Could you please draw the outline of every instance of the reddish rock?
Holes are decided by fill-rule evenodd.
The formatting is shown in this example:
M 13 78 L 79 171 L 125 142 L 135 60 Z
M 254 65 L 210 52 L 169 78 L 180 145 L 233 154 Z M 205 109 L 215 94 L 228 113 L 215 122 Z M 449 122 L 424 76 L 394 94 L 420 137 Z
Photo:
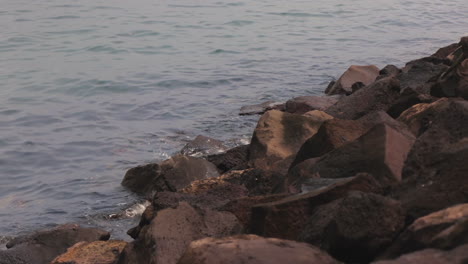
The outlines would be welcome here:
M 244 235 L 217 239 L 213 238 L 207 238 L 192 242 L 188 249 L 177 263 L 180 264 L 216 264 L 220 263 L 227 264 L 241 264 L 245 263 L 254 264 L 282 264 L 286 263 L 305 264 L 311 264 L 315 263 L 326 264 L 338 264 L 339 262 L 335 260 L 326 253 L 317 248 L 307 244 L 293 241 L 270 238 L 264 238 L 253 235 Z
M 68 249 L 67 252 L 59 256 L 52 261 L 51 264 L 71 264 L 69 263 L 78 264 L 112 264 L 116 263 L 120 254 L 128 242 L 115 240 L 111 240 L 109 241 L 81 242 L 78 243 Z
M 394 258 L 407 253 L 427 248 L 436 248 L 445 250 L 452 249 L 463 244 L 468 243 L 468 204 L 460 204 L 419 218 L 412 223 L 381 256 L 382 259 Z
M 118 264 L 140 264 L 144 263 L 153 264 L 175 264 L 185 251 L 187 247 L 192 241 L 200 239 L 204 237 L 219 237 L 237 234 L 241 229 L 239 223 L 234 215 L 228 212 L 219 212 L 208 209 L 196 209 L 184 202 L 180 202 L 176 208 L 169 208 L 159 211 L 149 225 L 143 228 L 138 239 L 128 244 L 122 253 L 119 260 Z
M 396 78 L 388 77 L 379 80 L 367 86 L 362 88 L 350 95 L 342 98 L 334 105 L 328 108 L 325 112 L 336 118 L 343 119 L 357 119 L 369 113 L 381 110 L 386 112 L 400 96 L 400 83 Z
M 349 263 L 362 263 L 371 261 L 380 251 L 390 244 L 404 226 L 405 214 L 399 202 L 376 194 L 357 192 L 352 192 L 342 198 L 321 206 L 316 209 L 306 223 L 300 235 L 300 240 L 317 246 L 326 251 L 339 260 Z
M 275 237 L 279 238 L 297 240 L 303 229 L 308 219 L 313 213 L 318 206 L 325 204 L 346 196 L 349 191 L 356 190 L 366 192 L 378 192 L 380 189 L 374 178 L 366 174 L 360 174 L 354 177 L 345 178 L 335 182 L 331 185 L 320 188 L 311 192 L 290 196 L 281 200 L 269 203 L 257 205 L 252 208 L 252 232 L 256 234 L 268 237 Z
M 320 119 L 318 122 L 314 117 L 285 113 L 273 110 L 266 113 L 261 117 L 254 132 L 250 146 L 249 153 L 249 159 L 252 167 L 268 170 L 286 171 L 300 147 L 306 140 L 316 133 L 318 129 L 324 120 Z
M 220 176 L 215 166 L 211 163 L 203 159 L 187 156 L 177 155 L 159 164 L 148 164 L 143 166 L 139 166 L 128 170 L 122 182 L 122 185 L 135 192 L 142 193 L 149 193 L 155 191 L 176 191 L 185 187 L 193 181 L 207 178 Z
M 468 201 L 468 180 L 467 176 L 468 168 L 466 161 L 468 157 L 468 127 L 465 122 L 468 118 L 468 102 L 463 100 L 441 99 L 434 103 L 423 105 L 416 105 L 403 113 L 399 120 L 408 124 L 412 132 L 419 136 L 407 158 L 402 174 L 404 180 L 402 185 L 394 190 L 393 196 L 402 201 L 410 216 L 413 220 L 422 216 L 450 206 Z
M 109 239 L 110 235 L 108 232 L 102 230 L 91 228 L 83 228 L 78 225 L 70 224 L 62 225 L 50 230 L 42 230 L 30 235 L 17 237 L 7 243 L 8 250 L 0 250 L 0 263 L 4 263 L 8 264 L 12 263 L 17 264 L 23 263 L 28 264 L 48 264 L 56 257 L 65 252 L 70 247 L 79 242 L 84 241 L 90 242 L 100 240 L 105 240 Z
M 324 111 L 329 107 L 336 103 L 340 97 L 334 96 L 300 96 L 302 97 L 297 97 L 287 101 L 285 105 L 285 111 L 289 113 L 303 114 L 307 112 L 315 110 Z
M 219 140 L 204 136 L 198 135 L 196 138 L 186 144 L 181 151 L 182 155 L 198 157 L 217 154 L 221 153 L 227 150 L 227 147 L 223 145 L 223 142 Z
M 337 178 L 348 177 L 360 172 L 366 172 L 372 174 L 382 184 L 387 185 L 391 185 L 401 181 L 401 177 L 402 169 L 408 154 L 415 140 L 411 133 L 402 131 L 398 131 L 393 127 L 384 123 L 375 126 L 365 134 L 354 141 L 332 151 L 321 157 L 312 168 L 311 175 L 317 174 L 320 178 Z
M 422 264 L 420 263 L 429 264 L 466 264 L 468 261 L 468 244 L 466 244 L 449 251 L 445 251 L 434 249 L 428 249 L 420 251 L 415 252 L 410 254 L 404 255 L 394 260 L 386 260 L 382 261 L 372 262 L 372 264 Z
M 221 173 L 223 173 L 233 169 L 238 170 L 245 169 L 248 167 L 247 163 L 248 161 L 249 145 L 243 145 L 230 149 L 224 153 L 215 155 L 211 155 L 205 158 L 215 165 Z
M 374 82 L 376 78 L 379 74 L 379 68 L 374 65 L 361 66 L 355 65 L 350 66 L 336 82 L 336 83 L 324 92 L 328 95 L 341 94 L 350 94 L 352 91 L 352 85 L 358 82 L 365 84 L 363 85 L 368 85 Z

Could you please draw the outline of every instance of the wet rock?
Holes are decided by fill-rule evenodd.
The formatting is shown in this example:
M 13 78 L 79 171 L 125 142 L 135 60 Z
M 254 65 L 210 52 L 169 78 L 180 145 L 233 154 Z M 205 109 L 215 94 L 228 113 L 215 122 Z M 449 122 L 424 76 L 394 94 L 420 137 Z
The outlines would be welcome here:
M 298 264 L 309 264 L 313 263 L 328 264 L 337 264 L 339 263 L 326 253 L 317 248 L 307 244 L 293 241 L 270 238 L 264 238 L 253 235 L 243 235 L 234 237 L 220 238 L 206 238 L 192 242 L 187 250 L 177 264 L 215 264 L 219 263 L 228 264 L 240 264 L 244 263 L 255 264 L 262 264 L 266 263 L 273 264 L 293 263 Z
M 307 220 L 318 206 L 325 204 L 346 196 L 349 191 L 356 190 L 366 192 L 378 192 L 382 189 L 371 175 L 365 174 L 359 174 L 353 177 L 342 179 L 335 181 L 329 185 L 307 193 L 303 193 L 287 197 L 281 200 L 264 204 L 260 204 L 252 208 L 252 232 L 256 234 L 268 237 L 275 237 L 279 238 L 297 240 L 306 224 Z
M 209 209 L 195 208 L 184 202 L 180 202 L 176 208 L 169 208 L 159 211 L 149 225 L 143 228 L 138 239 L 128 244 L 122 253 L 118 262 L 120 264 L 138 264 L 142 263 L 157 264 L 175 264 L 185 251 L 187 247 L 192 241 L 207 237 L 217 237 L 228 236 L 236 234 L 242 229 L 234 215 L 228 212 L 222 212 L 214 211 Z
M 228 150 L 224 153 L 216 155 L 211 155 L 205 158 L 215 165 L 221 173 L 223 173 L 233 169 L 238 170 L 245 169 L 247 168 L 249 145 L 241 145 Z
M 404 226 L 405 214 L 403 209 L 397 201 L 375 194 L 357 192 L 351 192 L 345 197 L 319 207 L 314 211 L 304 227 L 299 238 L 300 240 L 317 246 L 326 251 L 339 260 L 349 263 L 363 263 L 371 261 L 380 251 L 390 244 Z
M 420 251 L 415 252 L 410 254 L 404 255 L 394 260 L 389 260 L 373 262 L 371 263 L 376 264 L 418 264 L 422 263 L 441 264 L 466 264 L 468 261 L 468 244 L 466 244 L 449 251 L 445 251 L 434 249 L 428 249 Z
M 297 97 L 287 101 L 285 105 L 285 111 L 289 113 L 303 114 L 310 111 L 316 110 L 325 111 L 329 107 L 336 103 L 341 96 L 300 96 L 302 97 Z
M 270 101 L 268 101 L 263 103 L 254 105 L 245 106 L 241 107 L 239 114 L 240 115 L 251 115 L 262 114 L 269 110 L 274 110 L 272 109 L 279 110 L 283 110 L 284 106 L 284 104 L 280 102 Z
M 217 154 L 221 153 L 227 150 L 227 147 L 223 145 L 223 142 L 219 140 L 204 136 L 198 135 L 195 139 L 186 144 L 181 151 L 182 155 L 198 157 Z
M 388 77 L 379 80 L 367 86 L 362 88 L 350 95 L 342 98 L 334 105 L 328 108 L 325 112 L 336 118 L 343 119 L 357 119 L 369 113 L 381 110 L 386 112 L 400 96 L 400 86 L 399 82 L 396 78 Z
M 311 175 L 317 174 L 320 178 L 339 178 L 352 176 L 360 172 L 366 172 L 372 174 L 382 185 L 392 185 L 401 181 L 402 168 L 415 140 L 411 133 L 396 129 L 388 124 L 383 123 L 376 126 L 354 141 L 332 151 L 322 156 L 312 168 Z
M 91 242 L 89 241 L 105 240 L 109 239 L 110 235 L 108 232 L 102 230 L 91 228 L 83 228 L 77 225 L 71 224 L 59 226 L 53 229 L 40 231 L 30 235 L 22 236 L 15 238 L 7 243 L 8 250 L 0 251 L 0 264 L 15 264 L 19 263 L 32 264 L 49 264 L 54 258 L 63 253 L 70 247 L 79 242 L 84 241 Z
M 386 251 L 381 257 L 382 259 L 394 258 L 406 253 L 427 248 L 436 248 L 445 250 L 452 249 L 463 244 L 468 243 L 468 204 L 460 204 L 419 218 L 412 223 L 396 240 Z
M 466 176 L 468 169 L 466 161 L 468 157 L 468 127 L 465 122 L 468 118 L 468 102 L 461 100 L 449 99 L 445 98 L 430 104 L 418 104 L 407 110 L 400 116 L 399 120 L 407 124 L 413 134 L 418 136 L 408 156 L 402 171 L 403 184 L 395 189 L 393 195 L 402 202 L 412 220 L 435 211 L 460 203 L 468 202 L 468 180 Z
M 267 170 L 274 170 L 286 172 L 295 155 L 303 143 L 309 138 L 316 133 L 323 121 L 322 116 L 319 116 L 319 121 L 313 117 L 286 113 L 273 110 L 264 114 L 260 119 L 254 132 L 250 146 L 249 153 L 249 160 L 252 167 Z
M 108 241 L 80 242 L 76 244 L 67 250 L 67 252 L 59 256 L 52 261 L 51 264 L 71 264 L 69 263 L 78 264 L 112 264 L 116 263 L 120 254 L 125 246 L 126 246 L 127 242 L 123 241 L 113 240 Z
M 360 82 L 367 86 L 368 85 L 374 82 L 376 78 L 379 74 L 379 68 L 374 65 L 361 66 L 355 65 L 350 66 L 336 82 L 336 83 L 324 92 L 328 95 L 341 94 L 351 94 L 352 90 L 352 85 L 357 82 Z
M 177 155 L 159 164 L 149 164 L 133 168 L 128 170 L 122 182 L 122 185 L 135 192 L 142 193 L 149 193 L 155 191 L 176 191 L 185 187 L 195 180 L 220 176 L 215 166 L 204 159 L 181 155 Z

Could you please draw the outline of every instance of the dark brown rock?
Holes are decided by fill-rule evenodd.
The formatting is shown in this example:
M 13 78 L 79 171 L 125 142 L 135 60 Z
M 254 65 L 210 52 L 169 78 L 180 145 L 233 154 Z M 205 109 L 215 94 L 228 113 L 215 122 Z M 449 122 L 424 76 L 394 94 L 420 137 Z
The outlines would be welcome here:
M 317 246 L 328 252 L 337 259 L 349 263 L 363 263 L 371 261 L 383 249 L 390 244 L 404 226 L 405 215 L 403 209 L 397 201 L 375 194 L 358 192 L 351 192 L 347 196 L 317 208 L 308 220 L 301 233 L 300 240 Z
M 250 146 L 249 153 L 249 160 L 252 167 L 267 170 L 286 171 L 300 147 L 306 140 L 316 133 L 318 129 L 324 120 L 321 115 L 319 120 L 313 117 L 286 113 L 273 110 L 264 114 L 260 119 L 254 132 Z
M 303 114 L 310 111 L 316 110 L 325 111 L 329 107 L 336 103 L 340 97 L 334 96 L 300 96 L 302 97 L 297 97 L 287 101 L 285 105 L 285 111 L 289 113 Z
M 465 59 L 454 68 L 453 70 L 442 77 L 439 78 L 430 89 L 430 94 L 434 96 L 441 97 L 461 97 L 467 100 L 468 98 L 468 59 Z M 464 56 L 468 57 L 468 55 Z
M 438 99 L 427 94 L 421 94 L 412 89 L 407 89 L 402 92 L 402 93 L 400 97 L 393 103 L 387 111 L 387 112 L 390 116 L 394 118 L 398 118 L 401 114 L 403 112 L 408 109 L 414 105 L 422 103 L 431 103 Z
M 453 43 L 449 45 L 441 48 L 436 51 L 437 52 L 433 54 L 430 56 L 442 59 L 444 59 L 446 58 L 454 52 L 459 46 L 459 44 L 457 43 Z
M 394 260 L 388 260 L 382 261 L 372 262 L 372 264 L 419 264 L 423 263 L 438 264 L 466 264 L 468 261 L 468 244 L 466 244 L 449 251 L 445 251 L 434 249 L 428 249 L 420 251 L 415 252 L 410 254 L 404 255 Z
M 67 224 L 48 230 L 42 230 L 30 235 L 22 236 L 15 238 L 7 243 L 8 250 L 0 251 L 0 264 L 17 264 L 21 263 L 28 264 L 48 264 L 56 257 L 65 252 L 70 247 L 79 242 L 84 241 L 90 242 L 100 240 L 105 240 L 109 239 L 110 235 L 108 232 L 102 230 L 91 228 L 83 228 L 73 224 Z
M 352 85 L 358 82 L 364 83 L 362 84 L 368 85 L 374 82 L 376 78 L 379 74 L 379 69 L 374 65 L 361 66 L 355 65 L 350 66 L 336 82 L 334 85 L 325 91 L 326 95 L 343 94 L 350 94 L 352 91 Z
M 468 118 L 468 102 L 463 100 L 441 99 L 431 104 L 422 104 L 416 105 L 404 112 L 398 120 L 407 123 L 410 129 L 415 135 L 419 136 L 408 156 L 402 172 L 403 182 L 393 193 L 394 197 L 402 201 L 412 220 L 428 214 L 459 203 L 464 203 L 468 201 L 468 180 L 467 176 L 468 168 L 466 161 L 468 157 L 468 127 L 465 122 Z
M 187 156 L 177 155 L 159 164 L 150 164 L 133 168 L 128 170 L 122 182 L 122 185 L 135 192 L 142 193 L 149 193 L 155 191 L 176 191 L 185 187 L 195 180 L 219 176 L 216 167 L 211 163 L 203 159 Z
M 354 141 L 332 151 L 321 157 L 312 168 L 311 175 L 317 174 L 320 178 L 336 178 L 349 177 L 361 172 L 366 172 L 372 174 L 382 185 L 391 185 L 401 181 L 401 177 L 402 169 L 408 154 L 415 140 L 411 133 L 397 130 L 393 127 L 384 123 L 375 126 L 365 134 Z
M 223 173 L 233 169 L 239 170 L 240 169 L 246 169 L 248 165 L 247 166 L 248 159 L 249 145 L 241 145 L 228 150 L 224 153 L 216 155 L 211 155 L 205 158 L 215 165 L 221 173 Z
M 367 174 L 360 174 L 353 177 L 347 178 L 336 181 L 329 185 L 310 192 L 291 196 L 274 202 L 257 205 L 252 208 L 252 232 L 259 235 L 287 239 L 297 240 L 303 229 L 308 219 L 317 207 L 343 197 L 350 191 L 355 190 L 366 192 L 378 192 L 381 190 L 373 177 Z
M 395 77 L 402 72 L 401 71 L 398 67 L 397 67 L 394 65 L 387 65 L 379 71 L 379 76 L 375 79 L 378 80 L 388 77 Z
M 432 85 L 431 81 L 435 80 L 441 73 L 447 69 L 450 62 L 448 59 L 439 59 L 435 57 L 428 57 L 415 60 L 407 63 L 403 69 L 402 67 L 402 73 L 397 77 L 400 81 L 401 91 L 408 89 L 412 89 L 419 93 L 424 94 L 429 94 L 430 90 L 430 86 Z
M 254 105 L 250 105 L 241 107 L 239 114 L 240 115 L 252 115 L 263 114 L 267 111 L 272 110 L 284 110 L 284 104 L 280 102 L 271 101 L 267 101 L 259 104 Z
M 217 154 L 221 153 L 227 150 L 227 147 L 223 145 L 223 142 L 219 140 L 204 136 L 198 135 L 196 138 L 186 144 L 181 151 L 182 155 L 198 157 Z
M 463 244 L 468 243 L 468 204 L 460 204 L 425 216 L 417 219 L 410 225 L 386 251 L 381 257 L 385 259 L 390 258 L 394 258 L 407 253 L 427 248 L 436 248 L 445 250 L 452 249 Z
M 177 263 L 180 264 L 216 264 L 220 263 L 227 264 L 242 264 L 246 263 L 253 264 L 282 264 L 286 263 L 305 264 L 319 263 L 322 264 L 338 264 L 339 262 L 335 260 L 326 253 L 317 248 L 307 244 L 293 241 L 270 238 L 264 238 L 253 235 L 243 235 L 231 237 L 221 238 L 217 239 L 213 238 L 206 238 L 191 243 L 188 249 Z
M 66 253 L 63 254 L 54 259 L 51 263 L 52 264 L 112 264 L 116 263 L 120 254 L 126 245 L 128 243 L 124 241 L 114 240 L 109 241 L 80 242 L 69 248 Z
M 336 118 L 343 119 L 357 119 L 369 113 L 380 110 L 387 111 L 391 106 L 400 96 L 400 86 L 399 82 L 396 78 L 388 77 L 379 80 L 367 86 L 362 88 L 350 95 L 342 98 L 334 105 L 328 108 L 325 112 Z
M 219 237 L 237 234 L 241 228 L 235 216 L 228 212 L 220 212 L 207 209 L 197 209 L 184 202 L 180 202 L 176 208 L 169 208 L 159 211 L 156 216 L 149 225 L 143 228 L 138 239 L 128 244 L 121 255 L 118 263 L 121 264 L 175 264 L 182 255 L 191 242 L 206 237 Z

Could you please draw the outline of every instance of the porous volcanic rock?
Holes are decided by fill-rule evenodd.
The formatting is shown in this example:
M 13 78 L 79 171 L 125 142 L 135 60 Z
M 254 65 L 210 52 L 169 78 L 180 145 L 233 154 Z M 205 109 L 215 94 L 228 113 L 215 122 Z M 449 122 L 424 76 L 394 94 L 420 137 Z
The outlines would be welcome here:
M 339 260 L 349 263 L 362 263 L 370 261 L 387 246 L 390 244 L 404 226 L 405 214 L 399 202 L 382 196 L 370 193 L 352 192 L 342 198 L 321 206 L 316 209 L 308 220 L 299 237 L 300 241 L 308 242 L 321 248 L 326 251 Z
M 315 110 L 324 111 L 329 107 L 336 103 L 339 100 L 340 96 L 300 96 L 287 101 L 285 105 L 285 111 L 289 113 L 303 114 L 307 112 Z
M 82 242 L 78 243 L 68 249 L 67 252 L 59 256 L 52 261 L 51 264 L 71 264 L 69 263 L 78 264 L 112 264 L 116 263 L 120 254 L 128 242 L 116 240 L 110 240 L 108 241 Z
M 326 253 L 315 247 L 307 244 L 293 241 L 271 238 L 264 238 L 253 235 L 241 235 L 239 236 L 220 238 L 205 238 L 191 243 L 188 249 L 177 263 L 180 264 L 216 264 L 220 263 L 227 264 L 241 264 L 245 263 L 254 264 L 282 264 L 286 263 L 305 264 L 311 264 L 315 263 L 326 264 L 338 264 L 339 262 L 335 260 Z
M 221 173 L 226 172 L 230 170 L 240 170 L 248 168 L 248 161 L 249 145 L 241 145 L 228 150 L 224 153 L 220 154 L 207 156 L 206 159 L 215 165 Z

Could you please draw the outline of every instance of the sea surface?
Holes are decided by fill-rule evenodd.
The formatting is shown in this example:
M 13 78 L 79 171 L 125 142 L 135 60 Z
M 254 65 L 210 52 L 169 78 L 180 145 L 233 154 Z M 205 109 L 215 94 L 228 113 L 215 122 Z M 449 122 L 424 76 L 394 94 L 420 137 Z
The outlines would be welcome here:
M 432 54 L 440 47 L 458 41 L 461 36 L 468 35 L 468 6 L 465 0 L 351 0 L 202 0 L 41 0 L 0 0 L 0 243 L 10 236 L 63 223 L 74 222 L 101 227 L 113 232 L 115 238 L 126 238 L 125 231 L 137 222 L 143 199 L 122 188 L 120 183 L 127 169 L 140 164 L 163 160 L 179 150 L 189 140 L 200 134 L 224 140 L 229 147 L 248 142 L 258 117 L 236 115 L 241 106 L 269 100 L 283 101 L 295 96 L 321 94 L 330 81 L 337 78 L 350 64 L 374 64 L 381 67 L 391 63 L 401 67 L 405 62 Z M 108 219 L 113 214 L 122 215 L 117 219 Z

